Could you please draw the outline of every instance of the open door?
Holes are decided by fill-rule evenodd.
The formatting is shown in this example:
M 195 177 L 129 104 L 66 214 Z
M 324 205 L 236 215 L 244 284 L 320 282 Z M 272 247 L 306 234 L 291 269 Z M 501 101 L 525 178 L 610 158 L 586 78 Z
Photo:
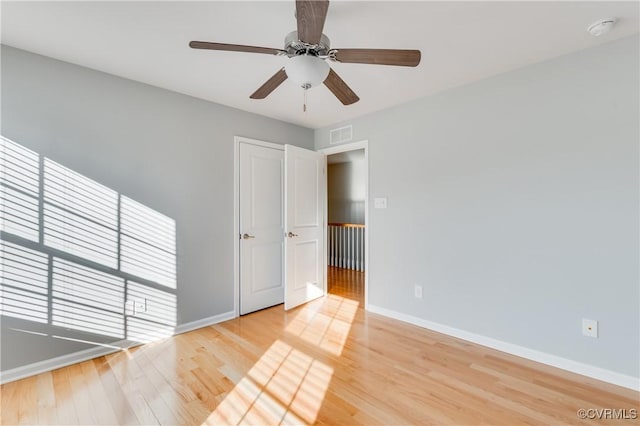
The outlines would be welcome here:
M 285 292 L 284 305 L 287 310 L 326 294 L 325 267 L 325 237 L 324 233 L 326 180 L 325 174 L 326 166 L 326 158 L 324 154 L 285 144 L 285 220 L 285 277 L 284 282 Z

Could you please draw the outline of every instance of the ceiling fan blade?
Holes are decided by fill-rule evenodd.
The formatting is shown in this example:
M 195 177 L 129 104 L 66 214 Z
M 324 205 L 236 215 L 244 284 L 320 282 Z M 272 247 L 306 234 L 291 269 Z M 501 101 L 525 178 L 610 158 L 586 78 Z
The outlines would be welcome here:
M 331 69 L 330 70 L 328 76 L 324 81 L 324 85 L 345 105 L 350 105 L 360 100 L 359 98 L 345 82 Z
M 201 49 L 225 51 L 245 52 L 252 53 L 257 53 L 277 55 L 283 53 L 287 53 L 282 50 L 273 48 L 251 46 L 231 44 L 209 42 L 197 41 L 191 41 L 189 44 L 190 47 L 196 49 Z
M 415 67 L 420 63 L 421 57 L 421 52 L 417 50 L 385 49 L 331 49 L 335 51 L 335 58 L 338 62 L 349 63 L 356 63 L 369 64 L 402 66 Z
M 259 88 L 249 97 L 252 99 L 264 99 L 274 90 L 288 78 L 284 69 L 284 67 L 277 72 Z
M 320 43 L 321 38 L 324 25 L 329 5 L 329 0 L 296 0 L 296 11 L 298 38 L 305 43 L 314 44 Z

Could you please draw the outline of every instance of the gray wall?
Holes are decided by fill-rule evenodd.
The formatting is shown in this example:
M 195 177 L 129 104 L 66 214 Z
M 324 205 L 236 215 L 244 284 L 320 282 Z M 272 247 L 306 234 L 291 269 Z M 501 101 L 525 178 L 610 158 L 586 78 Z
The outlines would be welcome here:
M 2 135 L 176 220 L 178 262 L 177 267 L 178 325 L 231 311 L 233 307 L 233 139 L 235 135 L 313 148 L 313 134 L 311 130 L 215 104 L 8 47 L 2 45 Z M 5 319 L 2 324 L 2 371 L 90 347 L 83 344 L 13 331 L 9 328 L 24 328 L 25 324 Z M 53 334 L 62 330 L 48 330 Z
M 354 140 L 369 139 L 370 198 L 388 196 L 388 210 L 370 209 L 369 302 L 374 305 L 636 377 L 640 375 L 639 245 L 638 241 L 639 193 L 639 38 L 635 36 L 531 66 L 353 120 Z M 593 339 L 581 335 L 581 318 L 598 319 L 601 337 Z M 316 148 L 328 146 L 330 128 L 315 132 Z M 424 285 L 424 299 L 415 299 L 413 286 Z
M 328 181 L 328 219 L 330 223 L 347 223 L 364 224 L 365 182 L 365 165 L 364 160 L 358 160 L 341 163 L 331 164 L 328 165 L 327 179 Z

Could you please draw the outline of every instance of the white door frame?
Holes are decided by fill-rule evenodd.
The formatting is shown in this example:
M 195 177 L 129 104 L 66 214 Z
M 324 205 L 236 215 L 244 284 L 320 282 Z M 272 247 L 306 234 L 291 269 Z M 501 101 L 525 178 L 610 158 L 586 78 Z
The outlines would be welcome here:
M 239 316 L 240 278 L 240 238 L 240 223 L 239 219 L 240 205 L 239 189 L 240 181 L 240 143 L 244 143 L 284 151 L 284 145 L 243 137 L 235 136 L 234 139 L 234 223 L 233 230 L 234 252 L 234 299 L 233 306 L 234 318 Z
M 365 207 L 364 211 L 365 215 L 365 266 L 364 271 L 365 275 L 364 290 L 364 309 L 368 310 L 369 303 L 368 292 L 369 262 L 369 174 L 368 147 L 368 139 L 356 142 L 350 143 L 319 149 L 317 150 L 328 156 L 334 154 L 362 149 L 364 149 L 365 160 Z M 328 187 L 325 195 L 327 198 L 325 205 L 326 210 L 325 217 L 325 227 L 324 225 L 325 240 L 328 241 Z M 328 267 L 328 256 L 326 248 L 325 251 L 325 267 Z M 328 170 L 325 177 L 325 179 L 328 175 Z M 328 292 L 325 287 L 325 294 Z

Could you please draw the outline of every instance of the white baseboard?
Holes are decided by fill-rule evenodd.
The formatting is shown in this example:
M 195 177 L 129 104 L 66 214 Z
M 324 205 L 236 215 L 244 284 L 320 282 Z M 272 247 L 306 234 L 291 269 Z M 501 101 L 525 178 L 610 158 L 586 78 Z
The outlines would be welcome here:
M 12 369 L 0 372 L 0 384 L 3 384 L 63 367 L 95 358 L 113 353 L 123 349 L 128 341 L 119 341 L 117 342 L 103 345 L 68 354 L 53 358 L 33 363 Z
M 132 342 L 124 340 L 115 343 L 107 344 L 72 353 L 49 359 L 33 363 L 12 369 L 0 372 L 0 384 L 3 384 L 63 367 L 113 353 L 123 349 L 132 347 Z M 232 311 L 199 320 L 179 325 L 175 329 L 174 334 L 181 334 L 195 329 L 204 327 L 228 320 L 236 317 L 235 312 Z
M 235 318 L 237 316 L 233 310 L 228 312 L 224 313 L 205 318 L 191 322 L 182 324 L 175 328 L 175 334 L 180 334 L 200 328 L 208 326 L 222 322 Z
M 368 311 L 415 325 L 424 328 L 474 343 L 524 358 L 596 379 L 634 390 L 640 391 L 640 378 L 627 375 L 554 355 L 498 340 L 481 335 L 423 319 L 370 304 L 369 303 Z

